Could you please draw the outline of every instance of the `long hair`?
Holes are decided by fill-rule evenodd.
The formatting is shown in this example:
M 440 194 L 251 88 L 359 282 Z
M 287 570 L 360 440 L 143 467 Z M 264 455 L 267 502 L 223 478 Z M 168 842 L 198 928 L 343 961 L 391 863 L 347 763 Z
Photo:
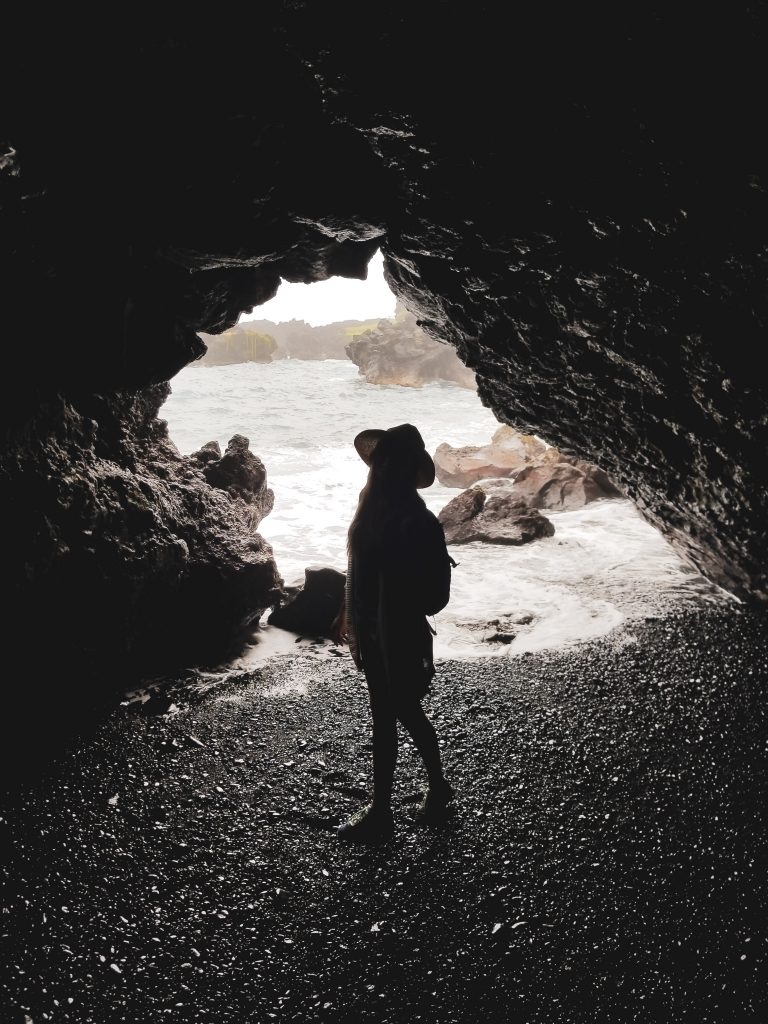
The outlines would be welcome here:
M 402 452 L 390 452 L 385 439 L 381 440 L 374 451 L 366 483 L 360 494 L 357 509 L 348 532 L 347 552 L 357 554 L 376 545 L 387 532 L 389 526 L 403 519 L 425 503 L 416 490 L 417 466 L 415 457 L 404 457 Z

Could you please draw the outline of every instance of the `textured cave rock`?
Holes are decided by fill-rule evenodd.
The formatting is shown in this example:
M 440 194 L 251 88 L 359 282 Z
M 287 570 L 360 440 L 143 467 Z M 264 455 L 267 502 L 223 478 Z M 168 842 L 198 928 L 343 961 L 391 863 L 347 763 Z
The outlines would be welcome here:
M 502 421 L 601 467 L 702 572 L 744 598 L 766 601 L 766 378 L 756 370 L 768 320 L 768 172 L 763 127 L 765 17 L 760 8 L 735 5 L 686 17 L 669 4 L 521 8 L 393 3 L 349 45 L 361 23 L 359 5 L 314 5 L 297 0 L 259 10 L 253 47 L 231 59 L 241 27 L 222 17 L 126 24 L 101 47 L 69 17 L 10 34 L 2 68 L 7 103 L 0 132 L 0 269 L 3 281 L 2 502 L 13 518 L 7 539 L 9 580 L 18 606 L 56 623 L 57 640 L 96 651 L 98 631 L 131 651 L 162 617 L 219 623 L 221 602 L 230 608 L 233 628 L 270 602 L 276 583 L 275 569 L 259 541 L 246 540 L 237 506 L 174 461 L 147 405 L 139 457 L 129 441 L 141 390 L 164 381 L 205 350 L 198 333 L 219 334 L 276 291 L 280 278 L 311 283 L 335 274 L 364 278 L 369 257 L 381 246 L 388 278 L 399 298 L 434 338 L 449 341 L 477 378 L 479 393 Z M 118 601 L 100 602 L 118 562 L 132 581 Z M 211 580 L 197 606 L 179 580 Z M 130 553 L 131 538 L 156 537 Z
M 274 506 L 274 493 L 267 485 L 267 474 L 263 462 L 249 448 L 250 441 L 242 435 L 234 435 L 230 440 L 223 456 L 217 442 L 208 442 L 200 451 L 191 454 L 190 459 L 201 466 L 203 476 L 210 485 L 225 491 L 233 497 L 250 507 L 250 522 L 254 531 Z

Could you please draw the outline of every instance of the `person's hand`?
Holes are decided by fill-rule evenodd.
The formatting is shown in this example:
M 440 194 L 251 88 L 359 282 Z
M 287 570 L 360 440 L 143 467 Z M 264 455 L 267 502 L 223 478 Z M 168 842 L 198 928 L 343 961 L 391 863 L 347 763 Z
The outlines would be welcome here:
M 346 611 L 343 605 L 341 609 L 331 625 L 330 634 L 331 638 L 335 644 L 340 645 L 348 643 Z

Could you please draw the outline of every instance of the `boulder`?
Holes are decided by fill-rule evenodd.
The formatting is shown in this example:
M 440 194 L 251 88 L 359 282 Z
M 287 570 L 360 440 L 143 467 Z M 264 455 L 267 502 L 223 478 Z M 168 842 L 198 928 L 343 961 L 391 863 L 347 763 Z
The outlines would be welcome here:
M 456 448 L 444 443 L 439 445 L 434 455 L 434 459 L 438 481 L 446 487 L 468 488 L 481 479 L 510 477 L 526 465 L 542 457 L 547 450 L 547 446 L 536 437 L 519 433 L 510 426 L 502 425 L 495 432 L 490 443 L 482 446 L 465 446 Z
M 593 465 L 582 460 L 568 459 L 553 449 L 554 454 L 540 463 L 525 466 L 515 474 L 512 493 L 525 502 L 528 507 L 536 509 L 569 510 L 580 508 L 590 502 L 603 498 L 617 498 L 623 496 L 604 471 Z
M 496 544 L 522 545 L 543 537 L 554 536 L 555 530 L 554 525 L 536 510 L 528 507 L 524 501 L 510 493 L 480 485 L 476 485 L 453 498 L 439 513 L 438 518 L 443 526 L 447 544 L 456 544 L 477 541 Z
M 344 599 L 346 577 L 344 573 L 330 567 L 310 566 L 305 569 L 304 583 L 291 586 L 285 590 L 287 600 L 272 611 L 267 620 L 268 624 L 305 635 L 320 637 L 329 637 L 332 624 L 338 613 Z

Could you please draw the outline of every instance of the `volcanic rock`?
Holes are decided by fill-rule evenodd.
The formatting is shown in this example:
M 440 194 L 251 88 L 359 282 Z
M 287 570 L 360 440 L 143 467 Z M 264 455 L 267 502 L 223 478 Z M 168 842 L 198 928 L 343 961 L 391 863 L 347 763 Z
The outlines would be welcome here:
M 545 537 L 554 536 L 555 530 L 554 525 L 537 511 L 528 507 L 524 501 L 510 494 L 498 493 L 489 493 L 485 485 L 478 484 L 454 497 L 440 512 L 438 518 L 443 526 L 447 544 L 456 544 L 477 541 L 496 544 L 521 545 Z
M 121 678 L 126 671 L 156 671 L 197 658 L 209 658 L 257 620 L 279 595 L 282 584 L 270 547 L 254 530 L 254 506 L 244 486 L 238 495 L 210 484 L 196 459 L 183 457 L 168 439 L 166 425 L 156 414 L 169 393 L 169 385 L 157 385 L 136 394 L 81 397 L 77 403 L 60 400 L 39 410 L 35 423 L 36 448 L 29 449 L 23 436 L 2 468 L 10 498 L 4 509 L 6 527 L 27 556 L 25 586 L 14 579 L 4 621 L 19 639 L 10 654 L 27 655 L 23 638 L 42 630 L 65 678 L 74 672 L 78 686 L 85 687 L 90 679 L 103 680 L 105 663 L 110 665 L 110 678 Z M 29 510 L 20 496 L 33 485 L 37 495 L 37 510 Z M 249 464 L 240 444 L 227 464 Z M 210 444 L 204 448 L 203 461 L 213 451 Z
M 220 460 L 222 455 L 220 446 L 217 440 L 213 440 L 204 444 L 198 451 L 191 453 L 190 459 L 202 467 L 211 462 Z
M 268 624 L 302 634 L 317 637 L 330 637 L 332 623 L 338 614 L 344 600 L 346 575 L 330 567 L 306 567 L 304 583 L 286 588 L 287 601 L 273 610 L 267 620 Z
M 210 485 L 226 491 L 235 498 L 239 498 L 252 509 L 251 521 L 254 529 L 272 509 L 274 504 L 274 493 L 267 485 L 267 474 L 263 462 L 249 450 L 249 439 L 241 435 L 233 435 L 222 457 L 217 441 L 209 442 L 189 457 L 202 465 L 203 475 Z

